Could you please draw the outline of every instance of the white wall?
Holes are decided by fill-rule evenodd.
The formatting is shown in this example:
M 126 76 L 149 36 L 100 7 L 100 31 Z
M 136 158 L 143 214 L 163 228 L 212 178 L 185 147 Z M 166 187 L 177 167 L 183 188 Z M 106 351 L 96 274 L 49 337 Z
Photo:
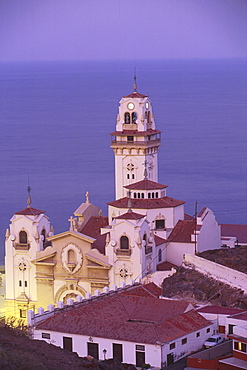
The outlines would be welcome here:
M 150 364 L 151 366 L 161 368 L 161 346 L 142 343 L 136 343 L 116 340 L 112 339 L 108 339 L 97 337 L 90 337 L 93 343 L 99 343 L 99 359 L 104 360 L 103 351 L 105 348 L 107 351 L 106 355 L 106 359 L 113 357 L 112 348 L 112 343 L 123 344 L 123 362 L 133 364 L 135 365 L 136 361 L 136 352 L 135 345 L 145 345 L 145 362 Z M 73 351 L 79 353 L 77 354 L 81 357 L 87 356 L 87 342 L 89 342 L 89 336 L 71 334 L 67 333 L 60 333 L 52 331 L 40 330 L 34 330 L 33 339 L 41 340 L 45 340 L 47 342 L 60 347 L 63 348 L 63 336 L 70 337 L 72 338 L 73 346 Z M 42 338 L 42 333 L 50 333 L 50 339 L 46 339 Z
M 205 275 L 210 276 L 227 284 L 233 287 L 241 288 L 244 292 L 247 292 L 247 274 L 242 273 L 224 266 L 208 260 L 202 258 L 191 254 L 185 254 L 183 262 L 184 267 L 189 268 L 194 268 Z
M 195 244 L 193 243 L 185 243 L 173 242 L 169 242 L 171 243 L 167 243 L 166 254 L 167 252 L 167 261 L 168 261 L 178 266 L 180 266 L 183 262 L 183 258 L 184 254 L 193 254 L 195 249 Z
M 174 357 L 174 362 L 187 355 L 202 348 L 203 344 L 206 340 L 208 338 L 211 336 L 216 328 L 216 324 L 207 327 L 179 338 L 178 339 L 166 344 L 162 346 L 162 365 L 165 367 L 167 364 L 167 355 L 171 353 L 173 353 Z M 181 340 L 185 338 L 187 338 L 187 343 L 183 345 Z M 175 347 L 174 349 L 170 349 L 170 344 L 175 342 Z M 200 333 L 200 336 L 197 337 L 197 333 Z M 209 327 L 210 331 L 208 333 L 207 330 Z

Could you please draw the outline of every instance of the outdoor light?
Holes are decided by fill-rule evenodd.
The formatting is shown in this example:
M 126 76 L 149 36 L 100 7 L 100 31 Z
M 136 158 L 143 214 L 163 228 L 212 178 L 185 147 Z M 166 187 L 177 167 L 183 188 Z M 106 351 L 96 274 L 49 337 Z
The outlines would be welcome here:
M 107 351 L 106 349 L 103 349 L 104 361 L 106 359 L 106 355 Z

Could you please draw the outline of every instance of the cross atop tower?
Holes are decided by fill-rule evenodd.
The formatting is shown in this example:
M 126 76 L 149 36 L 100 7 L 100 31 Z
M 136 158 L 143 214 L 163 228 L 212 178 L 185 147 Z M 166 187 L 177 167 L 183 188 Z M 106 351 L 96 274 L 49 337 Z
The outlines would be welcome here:
M 136 81 L 137 79 L 136 74 L 136 70 L 134 70 L 134 92 L 138 91 L 137 90 L 137 85 Z
M 27 190 L 28 194 L 27 203 L 27 208 L 31 208 L 31 203 L 32 203 L 31 199 L 31 195 L 30 194 L 32 189 L 29 183 L 29 176 L 28 179 L 28 185 Z

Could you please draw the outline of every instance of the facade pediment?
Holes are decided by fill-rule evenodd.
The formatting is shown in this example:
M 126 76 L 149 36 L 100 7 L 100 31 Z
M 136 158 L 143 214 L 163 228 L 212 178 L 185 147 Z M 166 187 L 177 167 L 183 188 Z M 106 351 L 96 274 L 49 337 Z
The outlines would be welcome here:
M 61 239 L 70 238 L 71 236 L 81 240 L 85 241 L 89 243 L 92 243 L 96 240 L 93 238 L 78 232 L 74 231 L 68 231 L 58 234 L 55 235 L 48 238 L 48 240 L 53 242 L 58 240 Z

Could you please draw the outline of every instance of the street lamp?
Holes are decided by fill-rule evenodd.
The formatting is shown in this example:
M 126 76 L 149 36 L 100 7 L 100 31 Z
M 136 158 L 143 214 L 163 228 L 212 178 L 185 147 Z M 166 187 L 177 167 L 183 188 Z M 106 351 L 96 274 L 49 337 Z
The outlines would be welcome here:
M 107 350 L 105 349 L 103 349 L 103 352 L 104 360 L 106 360 L 106 356 Z

